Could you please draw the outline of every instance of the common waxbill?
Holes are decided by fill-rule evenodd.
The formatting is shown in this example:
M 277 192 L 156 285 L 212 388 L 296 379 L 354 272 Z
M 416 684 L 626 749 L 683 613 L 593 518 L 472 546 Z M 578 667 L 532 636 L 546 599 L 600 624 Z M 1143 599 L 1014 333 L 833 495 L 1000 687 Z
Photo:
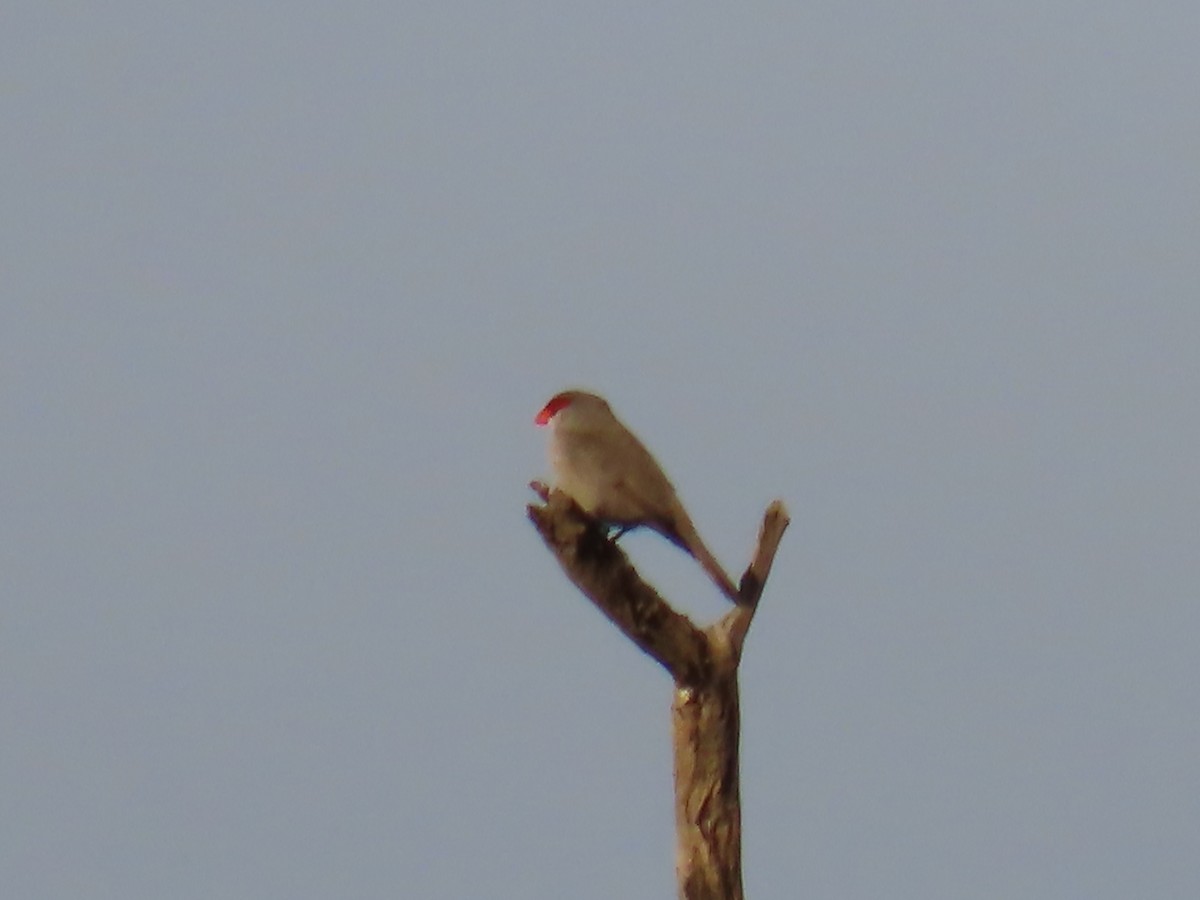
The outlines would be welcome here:
M 550 425 L 549 459 L 556 477 L 556 487 L 572 498 L 580 508 L 596 519 L 626 529 L 645 526 L 661 534 L 692 555 L 730 601 L 738 602 L 738 591 L 699 536 L 663 470 L 637 437 L 615 416 L 606 401 L 593 393 L 570 389 L 553 396 L 534 418 L 538 426 Z

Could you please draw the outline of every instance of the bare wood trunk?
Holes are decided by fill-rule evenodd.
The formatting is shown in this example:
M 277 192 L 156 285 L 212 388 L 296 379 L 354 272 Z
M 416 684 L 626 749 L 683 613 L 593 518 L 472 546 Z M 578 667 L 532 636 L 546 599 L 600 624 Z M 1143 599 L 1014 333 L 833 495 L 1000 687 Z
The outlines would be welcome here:
M 738 759 L 739 725 L 739 703 L 736 670 L 702 687 L 677 686 L 672 706 L 677 842 L 676 868 L 679 900 L 742 900 L 741 855 L 741 824 Z

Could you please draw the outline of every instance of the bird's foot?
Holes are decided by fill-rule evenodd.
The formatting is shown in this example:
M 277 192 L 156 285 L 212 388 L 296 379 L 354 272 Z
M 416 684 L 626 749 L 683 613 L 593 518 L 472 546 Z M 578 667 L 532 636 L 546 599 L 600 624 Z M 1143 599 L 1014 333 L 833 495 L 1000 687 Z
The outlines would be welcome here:
M 610 542 L 614 543 L 636 526 L 630 525 L 612 525 L 606 536 Z

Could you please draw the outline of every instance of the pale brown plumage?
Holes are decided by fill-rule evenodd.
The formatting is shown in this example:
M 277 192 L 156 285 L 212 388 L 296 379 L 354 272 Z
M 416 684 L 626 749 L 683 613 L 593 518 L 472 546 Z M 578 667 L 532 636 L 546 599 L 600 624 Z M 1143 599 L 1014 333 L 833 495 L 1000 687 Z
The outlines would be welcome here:
M 597 519 L 626 529 L 643 526 L 658 532 L 695 557 L 712 580 L 731 601 L 738 602 L 738 590 L 704 544 L 665 473 L 644 445 L 612 412 L 604 398 L 584 391 L 570 390 L 555 395 L 536 416 L 536 423 L 551 426 L 549 457 L 556 476 L 556 487 L 571 497 L 585 512 Z

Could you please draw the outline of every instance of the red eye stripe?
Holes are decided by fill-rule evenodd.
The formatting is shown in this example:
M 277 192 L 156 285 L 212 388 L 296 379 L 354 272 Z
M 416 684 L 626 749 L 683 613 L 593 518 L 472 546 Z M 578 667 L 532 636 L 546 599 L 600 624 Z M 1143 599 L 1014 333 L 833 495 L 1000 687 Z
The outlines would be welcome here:
M 540 426 L 547 425 L 554 416 L 562 409 L 570 404 L 571 400 L 569 396 L 563 394 L 559 394 L 550 399 L 535 417 L 535 423 Z

